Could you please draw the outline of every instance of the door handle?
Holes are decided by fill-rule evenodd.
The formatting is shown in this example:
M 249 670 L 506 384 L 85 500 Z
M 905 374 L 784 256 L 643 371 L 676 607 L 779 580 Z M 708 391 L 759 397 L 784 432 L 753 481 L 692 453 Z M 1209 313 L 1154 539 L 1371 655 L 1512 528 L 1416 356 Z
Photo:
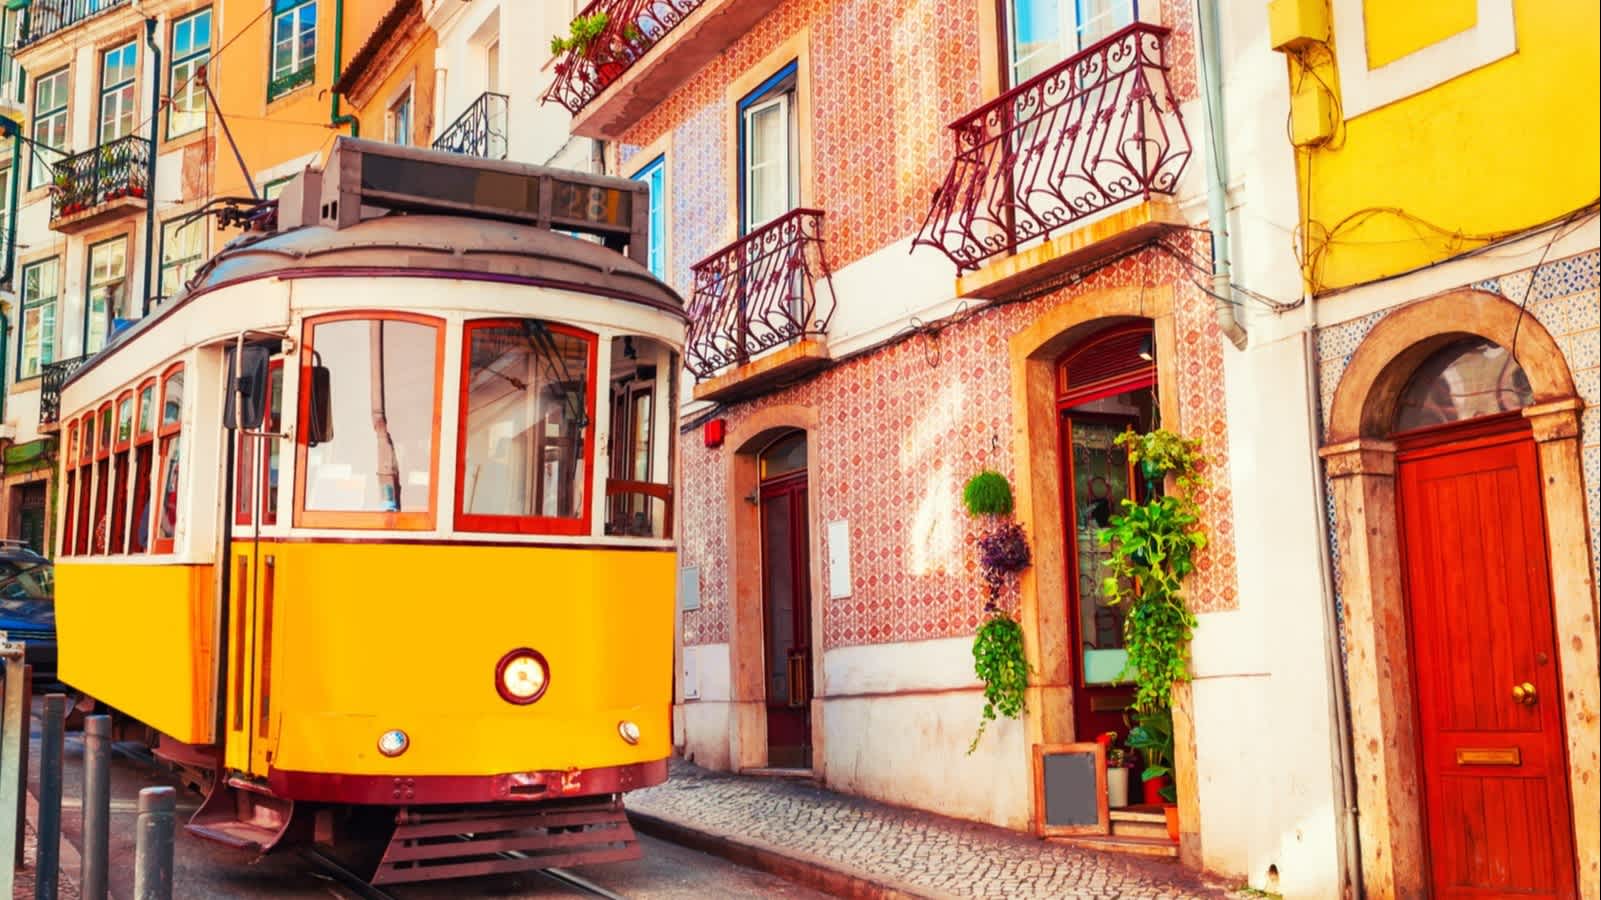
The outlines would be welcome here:
M 1535 686 L 1531 683 L 1526 682 L 1515 686 L 1512 692 L 1514 701 L 1522 705 L 1532 707 L 1537 703 L 1538 698 Z
M 805 687 L 808 674 L 806 664 L 807 654 L 803 651 L 791 650 L 788 655 L 787 662 L 788 688 L 789 686 L 788 706 L 796 708 L 805 706 L 808 692 Z

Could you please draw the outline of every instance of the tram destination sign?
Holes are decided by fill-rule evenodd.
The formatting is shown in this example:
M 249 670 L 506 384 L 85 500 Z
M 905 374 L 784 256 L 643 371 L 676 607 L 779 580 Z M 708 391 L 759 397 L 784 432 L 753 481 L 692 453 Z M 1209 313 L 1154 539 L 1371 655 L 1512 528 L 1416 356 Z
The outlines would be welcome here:
M 335 228 L 350 226 L 378 211 L 446 212 L 521 222 L 546 228 L 594 235 L 643 262 L 649 188 L 639 182 L 543 167 L 480 159 L 446 152 L 403 147 L 366 140 L 341 138 L 336 144 L 324 172 L 321 195 L 321 219 Z

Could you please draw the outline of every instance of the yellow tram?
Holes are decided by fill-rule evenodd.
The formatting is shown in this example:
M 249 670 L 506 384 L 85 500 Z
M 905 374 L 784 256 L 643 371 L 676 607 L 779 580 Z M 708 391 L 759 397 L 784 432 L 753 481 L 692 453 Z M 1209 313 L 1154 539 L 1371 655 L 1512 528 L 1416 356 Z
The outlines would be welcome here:
M 632 857 L 639 852 L 620 809 L 623 791 L 664 781 L 669 745 L 676 557 L 672 530 L 675 376 L 685 326 L 681 299 L 645 269 L 647 189 L 639 183 L 340 138 L 322 171 L 309 169 L 248 217 L 254 226 L 205 265 L 185 291 L 124 332 L 63 387 L 57 605 L 62 680 L 158 734 L 156 755 L 196 772 L 209 793 L 189 829 L 255 851 L 308 840 L 340 846 L 386 837 L 367 861 L 379 883 Z

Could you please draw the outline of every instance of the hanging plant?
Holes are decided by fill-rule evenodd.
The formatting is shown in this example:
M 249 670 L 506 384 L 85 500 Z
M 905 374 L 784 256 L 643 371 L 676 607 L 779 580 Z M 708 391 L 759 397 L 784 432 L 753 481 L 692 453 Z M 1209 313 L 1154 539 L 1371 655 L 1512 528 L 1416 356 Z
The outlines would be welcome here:
M 992 470 L 984 470 L 973 476 L 966 483 L 963 490 L 963 500 L 968 513 L 973 516 L 986 515 L 999 516 L 1010 515 L 1014 506 L 1012 489 L 1006 476 Z
M 970 756 L 976 749 L 989 723 L 999 717 L 1018 718 L 1024 712 L 1029 669 L 1024 653 L 1022 629 L 1019 623 L 1004 611 L 994 610 L 976 633 L 973 650 L 976 674 L 984 684 L 985 702 L 979 727 L 967 751 Z
M 989 594 L 989 608 L 995 608 L 1001 590 L 1007 581 L 1031 564 L 1031 556 L 1025 533 L 1020 525 L 1014 522 L 1005 522 L 978 540 L 979 563 Z

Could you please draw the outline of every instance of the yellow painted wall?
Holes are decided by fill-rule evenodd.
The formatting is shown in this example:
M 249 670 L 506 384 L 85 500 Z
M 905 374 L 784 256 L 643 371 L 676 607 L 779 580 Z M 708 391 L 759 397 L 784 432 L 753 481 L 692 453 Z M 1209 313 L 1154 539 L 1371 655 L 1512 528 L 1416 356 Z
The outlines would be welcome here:
M 206 565 L 129 565 L 77 563 L 62 559 L 56 567 L 56 596 L 60 678 L 66 683 L 179 740 L 198 744 L 210 739 L 215 659 L 213 648 L 216 611 L 213 567 Z
M 386 139 L 388 105 L 408 81 L 413 84 L 413 127 L 409 142 L 413 146 L 428 147 L 434 134 L 434 57 L 438 38 L 431 29 L 424 28 L 393 70 L 370 93 L 357 112 L 362 135 L 376 139 Z
M 620 765 L 665 758 L 669 753 L 676 562 L 671 551 L 647 551 L 470 546 L 262 542 L 258 572 L 273 555 L 275 574 L 270 743 L 273 766 L 283 770 L 356 774 L 480 774 Z M 529 706 L 510 705 L 495 690 L 495 667 L 505 653 L 529 646 L 547 658 L 552 674 L 546 696 Z M 400 758 L 385 758 L 375 750 L 379 735 L 395 727 L 408 732 L 412 748 Z M 643 734 L 638 746 L 625 745 L 616 732 L 621 719 L 636 721 Z M 265 758 L 259 746 L 249 754 L 258 773 Z M 230 557 L 253 552 L 249 543 L 238 543 Z
M 313 152 L 325 153 L 337 132 L 329 125 L 336 7 L 341 0 L 318 0 L 316 67 L 313 81 L 269 102 L 267 97 L 272 17 L 269 4 L 261 0 L 218 0 L 219 18 L 214 48 L 234 43 L 218 56 L 212 86 L 247 165 L 254 173 Z M 347 63 L 391 4 L 383 0 L 344 0 L 343 57 Z M 219 140 L 216 163 L 215 191 L 218 196 L 240 196 L 248 194 L 244 173 L 223 141 Z M 349 128 L 341 128 L 338 134 L 349 134 Z
M 1563 215 L 1601 198 L 1601 83 L 1595 76 L 1601 61 L 1601 10 L 1593 0 L 1515 0 L 1518 51 L 1511 56 L 1342 123 L 1327 146 L 1298 152 L 1303 210 L 1308 236 L 1307 281 L 1315 292 L 1356 285 L 1439 261 Z M 1368 0 L 1395 7 L 1406 15 L 1383 15 L 1383 40 L 1393 47 L 1415 45 L 1424 39 L 1411 29 L 1449 29 L 1431 16 L 1414 17 L 1416 5 L 1398 0 Z M 1315 48 L 1305 54 L 1319 76 L 1337 91 L 1339 82 L 1330 53 Z M 1300 62 L 1290 60 L 1291 83 L 1316 91 L 1316 79 L 1300 77 Z

